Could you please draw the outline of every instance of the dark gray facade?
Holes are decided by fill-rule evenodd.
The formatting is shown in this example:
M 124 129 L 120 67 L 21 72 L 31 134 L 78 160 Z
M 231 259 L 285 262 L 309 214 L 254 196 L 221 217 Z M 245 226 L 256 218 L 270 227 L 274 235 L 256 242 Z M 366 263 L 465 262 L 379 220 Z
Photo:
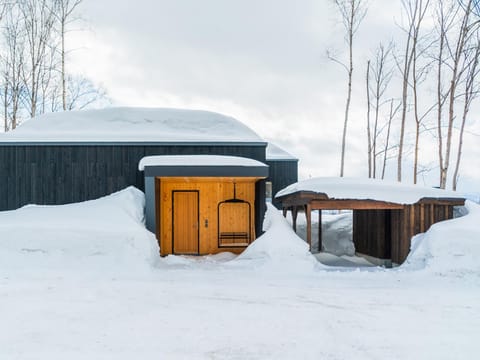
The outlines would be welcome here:
M 246 157 L 265 163 L 265 143 L 160 143 L 156 144 L 128 143 L 72 143 L 68 144 L 30 143 L 8 143 L 0 143 L 0 211 L 15 209 L 27 204 L 62 204 L 93 199 L 118 191 L 132 185 L 144 191 L 144 173 L 138 170 L 138 163 L 143 157 L 153 155 L 225 155 Z
M 279 191 L 291 184 L 298 182 L 298 159 L 293 159 L 271 160 L 267 159 L 265 163 L 269 166 L 269 177 L 265 180 L 272 183 L 272 202 L 277 208 L 281 209 L 281 202 L 275 199 L 274 198 L 275 194 Z

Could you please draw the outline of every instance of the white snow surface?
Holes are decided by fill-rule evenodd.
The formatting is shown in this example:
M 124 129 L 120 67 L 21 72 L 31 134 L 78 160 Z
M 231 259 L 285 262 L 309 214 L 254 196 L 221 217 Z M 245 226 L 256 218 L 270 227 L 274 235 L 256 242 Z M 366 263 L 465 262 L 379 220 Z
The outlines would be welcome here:
M 266 149 L 266 159 L 269 160 L 298 160 L 298 159 L 286 151 L 275 144 L 268 142 Z
M 301 191 L 307 191 L 325 194 L 331 199 L 348 199 L 371 200 L 381 201 L 402 204 L 413 204 L 424 198 L 453 198 L 464 199 L 463 195 L 456 192 L 416 185 L 410 185 L 377 179 L 345 177 L 319 177 L 305 180 L 292 184 L 278 192 L 275 197 L 279 197 Z
M 55 206 L 28 205 L 13 211 L 0 212 L 0 263 L 6 264 L 23 270 L 26 262 L 46 271 L 60 267 L 90 268 L 99 267 L 107 271 L 114 270 L 131 271 L 132 267 L 148 267 L 148 262 L 153 262 L 158 249 L 153 235 L 144 228 L 144 194 L 133 186 L 121 191 L 99 199 L 80 203 Z
M 60 206 L 30 206 L 0 214 L 0 359 L 44 360 L 69 359 L 285 359 L 473 359 L 480 351 L 477 337 L 480 321 L 480 206 L 467 202 L 468 215 L 437 224 L 424 234 L 416 237 L 413 250 L 405 264 L 395 269 L 342 267 L 328 267 L 313 262 L 304 242 L 294 234 L 286 220 L 271 206 L 266 214 L 265 231 L 240 257 L 229 253 L 200 257 L 170 256 L 152 261 L 151 255 L 158 254 L 155 237 L 143 227 L 143 195 L 137 189 L 130 188 L 99 200 Z
M 25 122 L 14 130 L 0 135 L 0 142 L 167 142 L 265 142 L 253 130 L 234 118 L 217 113 L 207 111 L 165 108 L 146 108 L 115 107 L 96 110 L 88 110 L 48 113 L 33 118 Z
M 155 156 L 148 156 L 141 159 L 138 166 L 139 171 L 144 171 L 145 167 L 152 166 L 228 166 L 251 167 L 267 167 L 267 165 L 259 161 L 247 158 L 232 156 L 208 155 L 159 155 Z

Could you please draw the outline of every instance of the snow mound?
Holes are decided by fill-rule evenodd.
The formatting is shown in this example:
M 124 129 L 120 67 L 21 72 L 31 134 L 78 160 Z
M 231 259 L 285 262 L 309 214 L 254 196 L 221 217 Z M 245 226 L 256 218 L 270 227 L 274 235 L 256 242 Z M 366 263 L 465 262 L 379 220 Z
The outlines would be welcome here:
M 469 274 L 474 274 L 480 277 L 480 205 L 467 201 L 465 205 L 469 213 L 462 217 L 434 224 L 426 233 L 415 236 L 412 240 L 411 252 L 400 269 L 412 270 L 424 269 L 440 275 L 444 275 L 463 276 Z
M 377 179 L 338 177 L 319 177 L 305 180 L 292 184 L 278 192 L 275 196 L 276 198 L 301 191 L 313 192 L 327 195 L 331 199 L 348 199 L 371 200 L 390 202 L 401 204 L 413 204 L 424 198 L 447 198 L 464 199 L 464 196 L 455 192 L 440 189 L 425 187 L 417 185 L 408 185 L 397 182 L 393 182 Z
M 308 244 L 296 235 L 286 220 L 272 204 L 268 203 L 263 227 L 265 232 L 246 248 L 237 258 L 230 262 L 235 264 L 247 262 L 251 262 L 256 263 L 262 266 L 273 267 L 290 271 L 301 271 L 310 270 L 319 265 L 309 250 Z
M 15 267 L 22 267 L 27 263 L 39 267 L 55 268 L 84 267 L 86 271 L 96 266 L 114 270 L 122 269 L 129 271 L 150 265 L 158 254 L 158 248 L 154 235 L 146 230 L 143 223 L 144 215 L 144 194 L 132 186 L 121 191 L 95 200 L 72 204 L 49 206 L 29 205 L 13 211 L 0 212 L 0 266 Z
M 88 110 L 48 113 L 34 118 L 27 121 L 13 131 L 0 135 L 0 142 L 155 142 L 264 142 L 254 131 L 239 121 L 231 117 L 208 111 L 165 108 L 144 108 L 115 107 L 97 110 Z

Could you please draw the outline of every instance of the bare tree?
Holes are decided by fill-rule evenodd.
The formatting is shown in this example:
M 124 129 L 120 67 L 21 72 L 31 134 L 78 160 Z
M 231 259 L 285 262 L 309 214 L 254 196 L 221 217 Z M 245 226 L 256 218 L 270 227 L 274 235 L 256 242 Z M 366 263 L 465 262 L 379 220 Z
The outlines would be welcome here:
M 5 54 L 2 59 L 4 63 L 4 99 L 3 99 L 5 123 L 5 131 L 16 129 L 19 119 L 19 112 L 21 105 L 21 101 L 24 94 L 24 89 L 22 76 L 24 69 L 24 61 L 25 33 L 18 9 L 14 3 L 9 5 L 5 18 L 5 25 L 2 34 L 4 38 L 5 44 L 4 48 Z
M 446 188 L 452 145 L 452 140 L 455 117 L 455 105 L 457 97 L 457 89 L 466 70 L 464 57 L 465 53 L 464 50 L 477 23 L 471 23 L 471 18 L 474 2 L 473 0 L 466 0 L 465 3 L 459 2 L 458 5 L 459 7 L 460 25 L 453 43 L 449 42 L 449 38 L 447 35 L 447 46 L 449 50 L 450 63 L 449 64 L 451 73 L 448 94 L 448 112 L 447 131 L 445 148 L 445 152 L 443 158 L 443 162 L 440 166 L 440 188 Z
M 480 47 L 480 40 L 478 32 L 477 32 L 474 44 L 466 48 L 464 52 L 467 60 L 466 63 L 466 77 L 464 83 L 463 106 L 459 135 L 457 153 L 455 169 L 453 174 L 452 189 L 456 191 L 458 182 L 460 165 L 463 146 L 463 139 L 466 122 L 471 105 L 473 101 L 479 94 L 478 77 L 480 71 L 479 67 Z
M 391 129 L 392 122 L 394 118 L 399 110 L 402 103 L 398 103 L 397 106 L 394 106 L 395 101 L 394 99 L 390 99 L 389 104 L 390 102 L 390 108 L 386 129 L 387 127 L 387 132 L 383 150 L 382 152 L 383 154 L 382 171 L 381 175 L 381 179 L 384 179 L 385 175 L 386 165 L 388 157 L 388 153 L 390 149 L 390 144 L 389 146 Z
M 345 108 L 344 122 L 342 136 L 341 160 L 340 169 L 340 176 L 343 177 L 344 173 L 345 153 L 347 128 L 349 116 L 349 112 L 351 100 L 353 69 L 353 44 L 354 36 L 366 14 L 367 9 L 365 0 L 333 0 L 338 10 L 339 10 L 346 33 L 345 38 L 349 53 L 348 58 L 348 65 L 329 54 L 327 54 L 331 60 L 341 65 L 346 71 L 348 75 L 347 98 Z
M 94 104 L 109 103 L 109 100 L 105 89 L 98 87 L 90 80 L 82 76 L 68 76 L 66 81 L 67 85 L 67 106 L 66 110 L 79 110 L 87 108 Z
M 55 15 L 59 24 L 60 29 L 59 29 L 61 44 L 60 48 L 61 66 L 61 78 L 62 100 L 62 106 L 63 110 L 67 110 L 67 87 L 66 80 L 65 59 L 66 55 L 65 44 L 65 40 L 67 31 L 67 27 L 71 22 L 75 20 L 72 16 L 75 10 L 80 4 L 83 0 L 56 0 L 56 5 L 58 10 Z
M 42 71 L 50 71 L 45 65 L 49 48 L 52 43 L 52 31 L 54 20 L 54 11 L 53 0 L 17 0 L 24 23 L 24 30 L 26 34 L 27 44 L 28 68 L 24 73 L 24 80 L 28 85 L 28 92 L 29 112 L 31 117 L 36 116 L 41 84 Z
M 456 18 L 455 14 L 459 8 L 455 3 L 451 3 L 446 6 L 443 1 L 438 1 L 435 17 L 438 41 L 438 46 L 436 64 L 437 62 L 436 92 L 437 114 L 437 127 L 438 149 L 438 154 L 440 174 L 439 184 L 442 184 L 442 178 L 445 172 L 443 155 L 444 151 L 443 136 L 443 108 L 448 96 L 448 90 L 446 93 L 443 87 L 444 79 L 444 70 L 448 39 L 447 39 Z
M 368 153 L 368 177 L 371 178 L 372 176 L 372 138 L 370 122 L 371 122 L 370 115 L 371 108 L 370 93 L 370 86 L 369 82 L 370 78 L 370 60 L 367 61 L 366 84 L 367 107 L 367 139 L 368 147 L 367 145 Z
M 402 165 L 404 149 L 404 144 L 406 121 L 406 117 L 408 105 L 408 91 L 411 71 L 413 62 L 418 44 L 421 26 L 428 8 L 430 0 L 402 0 L 402 4 L 407 20 L 406 28 L 404 28 L 407 38 L 404 52 L 403 65 L 399 66 L 402 78 L 402 101 L 401 116 L 400 133 L 398 154 L 397 163 L 397 180 L 402 182 Z
M 382 44 L 380 44 L 375 53 L 374 61 L 371 73 L 373 84 L 369 85 L 371 80 L 367 78 L 367 98 L 373 97 L 374 118 L 372 125 L 368 124 L 369 134 L 369 159 L 371 159 L 371 175 L 374 179 L 377 175 L 377 159 L 378 155 L 377 144 L 382 130 L 386 128 L 380 124 L 380 114 L 381 108 L 385 103 L 384 99 L 387 88 L 392 77 L 393 69 L 388 66 L 388 59 L 390 55 L 392 47 L 391 44 L 387 47 Z M 370 71 L 367 75 L 368 78 Z

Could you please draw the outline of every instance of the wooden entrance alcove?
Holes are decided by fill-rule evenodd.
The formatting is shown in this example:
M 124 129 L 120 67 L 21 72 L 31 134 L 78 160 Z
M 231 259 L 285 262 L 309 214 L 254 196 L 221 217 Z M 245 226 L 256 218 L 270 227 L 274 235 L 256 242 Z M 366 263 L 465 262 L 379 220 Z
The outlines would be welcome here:
M 464 205 L 464 198 L 423 198 L 414 204 L 407 205 L 398 203 L 370 200 L 348 199 L 331 199 L 326 194 L 308 191 L 300 191 L 276 198 L 282 203 L 284 216 L 291 210 L 294 231 L 296 228 L 296 220 L 299 211 L 304 211 L 307 222 L 307 241 L 311 248 L 312 238 L 312 211 L 319 211 L 319 252 L 322 248 L 321 210 L 353 210 L 353 240 L 356 252 L 381 259 L 388 259 L 397 264 L 403 263 L 410 251 L 411 239 L 414 235 L 427 231 L 431 225 L 437 222 L 453 218 L 453 207 Z
M 155 233 L 160 246 L 160 255 L 164 256 L 170 254 L 191 255 L 213 254 L 224 251 L 240 253 L 260 234 L 265 208 L 265 179 L 268 175 L 268 166 L 255 160 L 228 156 L 193 156 L 160 156 L 144 158 L 148 164 L 144 166 L 146 191 L 146 212 L 155 219 Z

